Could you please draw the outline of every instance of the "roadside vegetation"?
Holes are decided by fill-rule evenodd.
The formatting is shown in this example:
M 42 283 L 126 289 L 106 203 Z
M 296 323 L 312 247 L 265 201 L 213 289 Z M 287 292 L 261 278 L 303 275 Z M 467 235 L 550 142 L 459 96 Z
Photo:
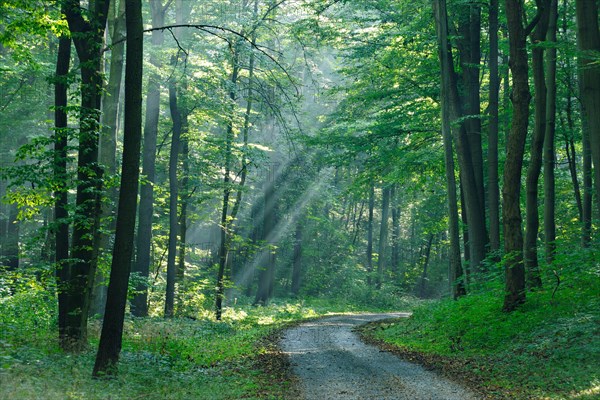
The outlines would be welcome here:
M 514 313 L 501 312 L 503 287 L 500 278 L 492 273 L 487 277 L 493 282 L 456 301 L 450 299 L 425 302 L 416 307 L 411 318 L 373 324 L 362 330 L 365 335 L 405 357 L 422 363 L 456 377 L 494 398 L 527 399 L 599 399 L 600 393 L 600 286 L 597 251 L 571 249 L 570 253 L 561 255 L 554 265 L 562 265 L 561 270 L 547 270 L 544 289 L 528 293 L 527 302 Z M 500 267 L 493 267 L 493 271 L 500 271 Z M 596 265 L 595 269 L 586 266 Z
M 124 325 L 123 346 L 119 364 L 119 375 L 110 379 L 90 379 L 100 332 L 100 319 L 93 319 L 90 324 L 89 348 L 83 352 L 66 356 L 60 349 L 56 334 L 56 302 L 44 282 L 51 283 L 35 276 L 19 275 L 10 280 L 4 279 L 1 286 L 6 290 L 10 286 L 14 294 L 0 299 L 0 399 L 222 399 L 283 398 L 291 392 L 286 358 L 276 349 L 276 341 L 282 328 L 306 319 L 355 310 L 383 311 L 398 308 L 407 309 L 414 303 L 410 300 L 398 299 L 396 305 L 384 304 L 381 299 L 372 298 L 372 306 L 316 298 L 304 301 L 276 301 L 265 307 L 250 306 L 252 299 L 241 298 L 236 305 L 225 309 L 222 321 L 215 321 L 210 309 L 186 317 L 167 319 L 161 317 L 127 318 Z

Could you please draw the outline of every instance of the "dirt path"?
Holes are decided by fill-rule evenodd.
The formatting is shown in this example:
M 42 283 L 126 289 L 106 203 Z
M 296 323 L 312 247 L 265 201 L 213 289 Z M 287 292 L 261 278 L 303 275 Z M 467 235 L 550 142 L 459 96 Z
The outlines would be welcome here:
M 352 329 L 358 325 L 377 320 L 387 318 L 407 316 L 406 314 L 396 313 L 394 314 L 360 314 L 329 317 L 304 324 L 286 331 L 280 343 L 282 349 L 290 358 L 293 372 L 299 379 L 299 390 L 306 400 L 345 399 L 454 400 L 473 400 L 479 398 L 466 389 L 418 365 L 404 361 L 393 355 L 361 342 Z

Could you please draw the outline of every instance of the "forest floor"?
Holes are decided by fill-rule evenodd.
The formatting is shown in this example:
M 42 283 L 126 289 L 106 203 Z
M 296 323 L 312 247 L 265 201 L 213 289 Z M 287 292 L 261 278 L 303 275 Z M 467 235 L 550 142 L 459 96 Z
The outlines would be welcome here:
M 417 364 L 405 361 L 391 353 L 361 341 L 354 329 L 360 325 L 387 318 L 397 318 L 409 316 L 405 313 L 389 313 L 385 314 L 354 314 L 328 317 L 305 323 L 285 331 L 280 341 L 281 350 L 288 356 L 292 371 L 296 378 L 296 390 L 290 393 L 286 398 L 325 399 L 414 399 L 465 400 L 482 398 L 473 392 L 460 385 Z

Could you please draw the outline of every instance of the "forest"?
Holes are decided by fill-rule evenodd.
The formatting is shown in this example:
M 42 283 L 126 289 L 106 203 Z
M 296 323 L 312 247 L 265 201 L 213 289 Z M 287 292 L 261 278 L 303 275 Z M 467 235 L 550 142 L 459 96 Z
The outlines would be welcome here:
M 599 5 L 597 0 L 217 0 L 0 0 L 0 399 L 225 399 L 258 398 L 311 399 L 285 338 L 308 321 L 343 321 L 339 315 L 380 315 L 356 325 L 353 335 L 460 384 L 480 399 L 600 399 L 600 50 Z M 385 388 L 395 394 L 331 398 L 455 398 L 439 395 L 403 395 L 403 384 Z

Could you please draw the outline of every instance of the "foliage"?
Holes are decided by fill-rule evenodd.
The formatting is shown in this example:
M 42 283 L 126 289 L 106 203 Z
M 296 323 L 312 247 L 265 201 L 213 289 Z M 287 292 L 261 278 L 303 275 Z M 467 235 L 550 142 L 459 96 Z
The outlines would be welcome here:
M 488 393 L 497 390 L 512 398 L 574 398 L 593 399 L 600 394 L 598 385 L 600 378 L 597 367 L 600 356 L 600 312 L 600 284 L 598 278 L 597 250 L 573 248 L 557 257 L 556 264 L 561 270 L 546 269 L 545 289 L 528 294 L 528 302 L 514 313 L 501 313 L 502 290 L 500 282 L 496 280 L 477 292 L 457 301 L 445 300 L 429 302 L 416 308 L 410 318 L 371 332 L 372 336 L 405 350 L 443 357 L 447 364 L 458 365 L 460 370 L 476 378 Z M 560 276 L 560 283 L 557 287 L 556 276 Z

